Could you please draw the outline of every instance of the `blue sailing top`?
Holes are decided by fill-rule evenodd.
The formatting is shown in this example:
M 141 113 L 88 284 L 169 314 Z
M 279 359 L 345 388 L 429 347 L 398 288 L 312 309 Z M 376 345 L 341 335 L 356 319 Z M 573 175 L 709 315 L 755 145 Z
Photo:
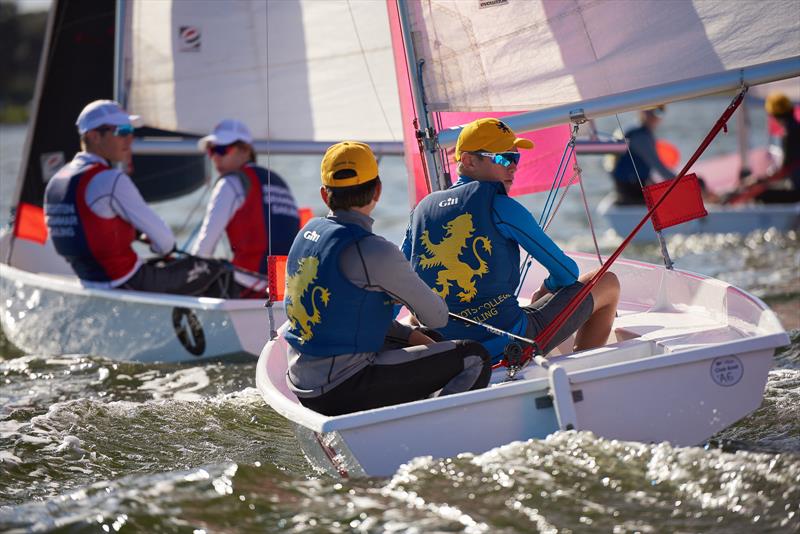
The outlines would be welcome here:
M 474 236 L 496 232 L 505 243 L 493 243 L 493 250 L 500 250 L 501 246 L 520 246 L 548 270 L 549 276 L 544 283 L 547 289 L 554 292 L 561 288 L 576 283 L 579 273 L 578 265 L 562 251 L 543 231 L 529 211 L 517 201 L 507 196 L 503 184 L 498 182 L 480 182 L 482 193 L 492 198 L 487 207 L 491 212 L 490 217 L 476 215 L 476 221 L 491 221 L 493 228 L 475 226 Z M 476 332 L 468 337 L 481 341 L 493 355 L 500 355 L 507 341 L 504 337 L 491 335 L 484 331 L 480 333 Z M 414 214 L 412 214 L 412 222 L 407 229 L 402 248 L 404 254 L 413 264 L 412 253 L 414 246 L 414 238 L 419 239 L 422 226 L 414 227 Z M 503 272 L 489 272 L 486 276 L 506 280 L 518 275 L 520 262 L 516 261 L 506 261 L 502 265 Z M 523 335 L 527 326 L 527 318 L 516 305 L 515 322 L 507 330 L 514 334 Z M 477 181 L 465 176 L 460 176 L 457 182 L 444 193 L 455 191 Z M 424 199 L 419 205 L 424 206 L 431 202 Z M 447 299 L 449 306 L 453 300 L 452 297 Z M 493 295 L 482 295 L 484 299 Z M 512 257 L 503 254 L 508 260 Z

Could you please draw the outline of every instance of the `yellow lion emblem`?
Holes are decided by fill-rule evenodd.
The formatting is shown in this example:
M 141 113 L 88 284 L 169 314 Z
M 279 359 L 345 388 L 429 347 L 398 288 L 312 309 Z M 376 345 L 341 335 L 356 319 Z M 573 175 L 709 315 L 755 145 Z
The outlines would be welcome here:
M 327 306 L 330 298 L 329 290 L 320 286 L 314 286 L 310 292 L 311 306 L 313 313 L 309 314 L 307 309 L 303 304 L 301 300 L 317 277 L 319 264 L 319 258 L 311 256 L 298 260 L 298 267 L 296 273 L 286 278 L 286 311 L 293 328 L 298 329 L 302 332 L 300 343 L 308 342 L 313 336 L 312 326 L 321 322 L 321 316 L 315 299 L 318 295 L 323 305 Z
M 421 234 L 420 241 L 427 253 L 420 256 L 419 264 L 421 268 L 443 267 L 437 275 L 435 291 L 445 299 L 449 294 L 451 281 L 457 283 L 461 290 L 457 295 L 462 302 L 470 302 L 477 294 L 477 289 L 473 277 L 480 277 L 489 272 L 487 262 L 479 255 L 476 245 L 480 242 L 487 253 L 492 254 L 491 241 L 485 236 L 475 237 L 472 243 L 472 251 L 478 262 L 478 268 L 474 269 L 459 259 L 467 245 L 467 241 L 472 237 L 475 231 L 471 214 L 463 214 L 446 223 L 443 227 L 446 231 L 445 235 L 439 243 L 432 243 L 427 229 Z

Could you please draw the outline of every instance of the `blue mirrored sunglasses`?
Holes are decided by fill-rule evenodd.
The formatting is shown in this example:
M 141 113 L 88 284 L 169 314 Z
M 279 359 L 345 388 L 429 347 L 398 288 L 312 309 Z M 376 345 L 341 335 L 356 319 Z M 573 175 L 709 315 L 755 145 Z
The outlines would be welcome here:
M 95 129 L 101 133 L 111 131 L 115 136 L 122 137 L 133 135 L 134 131 L 134 127 L 129 124 L 124 125 L 112 126 L 102 126 Z
M 512 164 L 518 164 L 521 158 L 521 154 L 517 152 L 504 152 L 500 153 L 482 152 L 478 152 L 477 154 L 484 157 L 490 158 L 493 163 L 507 167 L 508 167 Z

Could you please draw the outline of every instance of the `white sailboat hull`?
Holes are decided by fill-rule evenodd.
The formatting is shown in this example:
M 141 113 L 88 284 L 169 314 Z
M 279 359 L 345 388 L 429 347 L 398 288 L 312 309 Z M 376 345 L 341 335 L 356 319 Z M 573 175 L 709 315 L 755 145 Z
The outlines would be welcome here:
M 75 275 L 64 274 L 63 260 L 53 257 L 52 247 L 42 246 L 27 241 L 17 240 L 15 254 L 19 261 L 16 268 L 0 262 L 0 324 L 7 339 L 25 352 L 40 355 L 88 354 L 120 361 L 159 362 L 193 362 L 222 359 L 229 360 L 254 360 L 269 337 L 268 314 L 261 299 L 240 299 L 230 300 L 111 289 L 90 289 L 82 286 Z M 286 320 L 283 303 L 275 303 L 273 310 L 277 325 Z M 55 273 L 39 272 L 45 264 Z
M 729 233 L 746 234 L 756 230 L 766 230 L 772 227 L 784 232 L 800 226 L 800 203 L 789 203 L 785 204 L 750 204 L 727 206 L 707 205 L 708 216 L 687 222 L 662 230 L 663 235 L 710 233 Z M 617 234 L 627 236 L 647 213 L 646 207 L 637 205 L 614 205 L 614 194 L 612 193 L 602 199 L 598 206 L 598 212 L 605 217 Z M 655 241 L 657 237 L 651 222 L 647 222 L 634 238 L 633 242 L 642 242 Z
M 591 431 L 604 438 L 653 442 L 668 441 L 676 445 L 696 445 L 759 407 L 775 348 L 788 343 L 788 338 L 772 312 L 759 300 L 725 283 L 684 272 L 672 272 L 647 264 L 619 260 L 613 269 L 622 281 L 622 301 L 611 345 L 577 354 L 554 355 L 549 359 L 566 370 L 572 395 L 577 429 Z M 479 453 L 513 441 L 542 438 L 563 427 L 553 404 L 551 382 L 545 369 L 531 364 L 521 374 L 521 379 L 504 384 L 505 370 L 496 371 L 488 389 L 328 418 L 301 406 L 286 385 L 286 344 L 281 336 L 266 345 L 257 364 L 256 383 L 267 404 L 297 425 L 299 437 L 308 458 L 317 467 L 342 476 L 382 476 L 392 474 L 402 464 L 418 456 L 449 457 L 462 452 Z M 544 272 L 531 275 L 522 294 L 537 288 Z M 590 256 L 573 255 L 583 271 L 593 267 Z

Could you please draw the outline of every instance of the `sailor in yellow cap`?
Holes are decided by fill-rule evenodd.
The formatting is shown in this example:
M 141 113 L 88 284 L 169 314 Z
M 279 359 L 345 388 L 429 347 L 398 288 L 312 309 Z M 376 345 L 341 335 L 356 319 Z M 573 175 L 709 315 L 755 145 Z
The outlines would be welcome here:
M 521 156 L 518 149 L 532 149 L 534 144 L 530 140 L 517 137 L 507 125 L 495 118 L 483 118 L 466 125 L 460 133 L 454 155 L 458 163 L 458 181 L 448 189 L 430 194 L 414 209 L 402 248 L 418 275 L 440 295 L 444 297 L 451 312 L 519 336 L 534 338 L 566 305 L 593 273 L 580 276 L 577 266 L 542 230 L 527 209 L 507 195 L 512 185 Z M 575 348 L 579 350 L 605 344 L 614 318 L 619 294 L 618 279 L 609 271 L 598 283 L 557 334 L 550 346 L 543 348 L 545 353 L 577 330 Z M 520 280 L 520 246 L 549 271 L 549 277 L 533 296 L 531 306 L 521 306 L 515 296 Z M 490 333 L 481 327 L 454 320 L 439 331 L 448 339 L 464 338 L 480 341 L 488 348 L 495 361 L 500 359 L 508 338 Z
M 785 94 L 778 92 L 772 92 L 765 101 L 765 112 L 776 120 L 783 131 L 780 141 L 782 159 L 778 168 L 771 174 L 761 180 L 762 184 L 770 184 L 768 188 L 755 197 L 757 201 L 768 203 L 787 203 L 800 202 L 800 123 L 797 118 L 795 107 Z
M 396 246 L 372 232 L 373 220 L 370 216 L 381 196 L 382 189 L 377 161 L 369 146 L 360 142 L 346 141 L 331 146 L 324 156 L 321 167 L 321 197 L 330 210 L 326 217 L 313 219 L 300 230 L 288 254 L 285 305 L 291 325 L 285 337 L 289 345 L 290 364 L 288 372 L 289 386 L 304 406 L 327 415 L 335 415 L 421 399 L 441 389 L 442 395 L 486 387 L 491 373 L 488 353 L 480 344 L 472 341 L 433 341 L 442 338 L 432 330 L 409 327 L 394 320 L 394 302 L 401 302 L 407 306 L 422 324 L 435 328 L 444 326 L 448 319 L 446 304 L 413 271 Z
M 765 101 L 764 107 L 766 112 L 777 124 L 782 132 L 780 139 L 780 155 L 776 166 L 765 176 L 751 175 L 742 180 L 742 184 L 734 193 L 728 194 L 725 203 L 736 204 L 754 200 L 763 203 L 793 203 L 800 202 L 800 125 L 793 104 L 785 94 L 778 92 L 774 92 L 769 94 Z

